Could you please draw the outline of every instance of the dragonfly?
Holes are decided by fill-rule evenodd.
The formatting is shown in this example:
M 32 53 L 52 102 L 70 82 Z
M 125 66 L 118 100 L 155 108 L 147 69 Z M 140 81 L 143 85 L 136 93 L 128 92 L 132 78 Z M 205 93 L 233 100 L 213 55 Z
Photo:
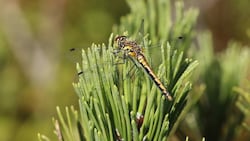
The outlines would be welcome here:
M 116 52 L 115 53 L 121 52 L 122 50 L 124 57 L 125 58 L 129 58 L 133 63 L 137 62 L 146 73 L 160 90 L 167 100 L 172 101 L 173 99 L 167 89 L 160 80 L 158 76 L 155 74 L 153 70 L 150 66 L 144 54 L 142 49 L 142 45 L 141 45 L 134 40 L 128 40 L 130 39 L 126 36 L 122 36 L 117 36 L 115 39 L 116 44 L 118 48 Z
M 129 36 L 120 35 L 115 37 L 114 41 L 117 48 L 115 48 L 113 53 L 114 53 L 115 56 L 120 56 L 116 54 L 118 54 L 121 52 L 123 56 L 122 58 L 125 59 L 129 58 L 137 67 L 138 63 L 144 71 L 159 89 L 166 98 L 167 100 L 172 101 L 173 99 L 166 87 L 164 85 L 159 78 L 155 73 L 152 68 L 149 64 L 144 54 L 143 49 L 145 46 L 143 40 L 144 32 L 143 27 L 144 29 L 144 21 L 142 20 L 138 34 L 136 39 L 135 40 L 131 40 L 127 37 Z M 76 48 L 72 48 L 68 51 L 73 52 L 77 51 L 76 50 Z M 78 72 L 78 75 L 80 75 L 84 73 L 85 72 L 82 71 Z M 184 38 L 181 36 L 177 38 L 180 39 Z

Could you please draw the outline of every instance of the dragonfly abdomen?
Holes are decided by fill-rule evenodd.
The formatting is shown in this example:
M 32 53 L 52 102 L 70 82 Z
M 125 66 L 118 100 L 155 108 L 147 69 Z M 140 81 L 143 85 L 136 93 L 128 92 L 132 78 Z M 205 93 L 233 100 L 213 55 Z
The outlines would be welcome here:
M 149 65 L 145 58 L 143 54 L 137 54 L 136 59 L 137 57 L 138 62 L 142 65 L 143 68 L 154 82 L 157 86 L 159 88 L 169 101 L 173 100 L 172 99 L 171 95 L 169 93 L 163 84 L 160 80 L 155 74 Z

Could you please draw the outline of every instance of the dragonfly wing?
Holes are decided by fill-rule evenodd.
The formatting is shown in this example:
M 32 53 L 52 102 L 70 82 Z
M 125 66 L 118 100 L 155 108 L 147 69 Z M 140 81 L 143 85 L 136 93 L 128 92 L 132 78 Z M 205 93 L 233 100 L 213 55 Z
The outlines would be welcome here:
M 78 48 L 73 47 L 75 48 L 70 48 L 66 49 L 66 51 L 64 53 L 66 57 L 67 60 L 73 62 L 80 62 L 81 60 L 81 50 Z
M 136 36 L 135 40 L 137 43 L 138 44 L 142 46 L 143 47 L 145 47 L 144 38 L 145 35 L 144 30 L 144 19 L 142 19 L 141 24 L 139 28 L 139 30 Z

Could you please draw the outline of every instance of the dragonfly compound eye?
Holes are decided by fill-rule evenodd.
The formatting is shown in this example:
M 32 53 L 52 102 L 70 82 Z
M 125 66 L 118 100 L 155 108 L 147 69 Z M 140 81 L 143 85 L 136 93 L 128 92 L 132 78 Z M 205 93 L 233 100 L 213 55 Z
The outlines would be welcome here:
M 117 36 L 115 39 L 115 41 L 120 42 L 125 41 L 127 37 L 125 36 Z
M 115 38 L 115 40 L 117 43 L 119 48 L 124 48 L 125 47 L 126 37 L 127 36 L 119 36 Z

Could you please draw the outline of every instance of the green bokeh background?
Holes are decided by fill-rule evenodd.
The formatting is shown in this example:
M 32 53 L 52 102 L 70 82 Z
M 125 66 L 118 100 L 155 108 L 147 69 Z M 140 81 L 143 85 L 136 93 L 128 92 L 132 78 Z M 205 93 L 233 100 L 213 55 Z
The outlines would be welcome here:
M 37 140 L 37 132 L 53 137 L 53 126 L 50 118 L 56 115 L 55 106 L 77 105 L 77 97 L 71 84 L 76 79 L 75 60 L 67 51 L 70 47 L 89 47 L 93 42 L 98 43 L 106 43 L 111 32 L 113 24 L 119 24 L 120 17 L 128 13 L 129 9 L 125 1 L 121 0 L 92 0 L 56 0 L 52 1 L 48 0 L 17 0 L 7 1 L 1 0 L 0 3 L 0 140 L 7 141 Z M 237 1 L 229 0 L 215 0 L 212 2 L 193 0 L 187 2 L 186 6 L 191 7 L 195 6 L 200 8 L 200 14 L 197 25 L 197 30 L 201 30 L 208 29 L 212 31 L 215 46 L 217 51 L 223 50 L 226 46 L 228 41 L 233 39 L 249 46 L 250 28 L 250 13 L 249 9 L 250 3 L 248 0 Z

